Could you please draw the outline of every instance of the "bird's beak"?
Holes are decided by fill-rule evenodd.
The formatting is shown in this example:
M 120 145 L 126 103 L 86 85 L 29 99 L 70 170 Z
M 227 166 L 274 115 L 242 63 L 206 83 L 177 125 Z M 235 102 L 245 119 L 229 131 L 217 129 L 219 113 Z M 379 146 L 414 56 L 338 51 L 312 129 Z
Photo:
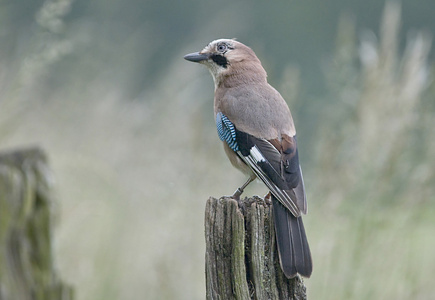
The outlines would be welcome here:
M 192 62 L 200 62 L 208 59 L 210 55 L 198 52 L 194 52 L 196 53 L 191 53 L 184 56 L 184 60 L 185 59 Z

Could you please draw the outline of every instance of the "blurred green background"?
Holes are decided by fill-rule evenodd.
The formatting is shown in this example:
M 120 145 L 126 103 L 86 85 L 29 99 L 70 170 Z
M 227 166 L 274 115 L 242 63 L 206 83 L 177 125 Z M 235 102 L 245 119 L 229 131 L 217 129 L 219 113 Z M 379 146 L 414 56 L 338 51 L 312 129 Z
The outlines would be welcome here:
M 63 278 L 75 287 L 77 299 L 205 299 L 203 218 L 206 198 L 230 194 L 246 179 L 226 160 L 213 121 L 213 82 L 206 68 L 183 61 L 183 54 L 201 50 L 209 41 L 219 38 L 236 38 L 254 49 L 269 74 L 269 82 L 279 90 L 290 105 L 298 131 L 298 142 L 309 202 L 309 213 L 304 219 L 313 254 L 314 270 L 312 278 L 305 281 L 310 299 L 433 299 L 435 264 L 435 115 L 434 52 L 431 48 L 435 24 L 433 0 L 408 0 L 403 2 L 324 0 L 248 1 L 50 0 L 14 1 L 0 0 L 0 145 L 3 150 L 37 144 L 48 152 L 54 174 L 54 187 L 59 202 L 54 244 L 57 266 Z M 248 188 L 246 195 L 264 194 L 268 191 L 257 181 Z

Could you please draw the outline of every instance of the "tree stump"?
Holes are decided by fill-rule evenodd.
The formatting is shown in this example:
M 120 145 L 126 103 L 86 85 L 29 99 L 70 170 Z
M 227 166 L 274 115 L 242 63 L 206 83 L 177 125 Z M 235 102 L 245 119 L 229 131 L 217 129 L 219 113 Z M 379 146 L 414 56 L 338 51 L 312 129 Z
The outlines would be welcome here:
M 72 288 L 62 282 L 57 275 L 53 264 L 51 239 L 52 231 L 52 210 L 53 200 L 50 189 L 52 175 L 48 169 L 46 157 L 40 149 L 29 149 L 0 154 L 0 299 L 5 300 L 71 300 L 73 296 Z
M 297 300 L 306 299 L 306 289 L 301 278 L 298 276 L 292 279 L 287 279 L 281 269 L 278 257 L 271 204 L 256 196 L 239 201 L 240 203 L 229 197 L 223 197 L 219 199 L 209 198 L 206 205 L 205 216 L 206 262 L 206 299 L 292 299 Z

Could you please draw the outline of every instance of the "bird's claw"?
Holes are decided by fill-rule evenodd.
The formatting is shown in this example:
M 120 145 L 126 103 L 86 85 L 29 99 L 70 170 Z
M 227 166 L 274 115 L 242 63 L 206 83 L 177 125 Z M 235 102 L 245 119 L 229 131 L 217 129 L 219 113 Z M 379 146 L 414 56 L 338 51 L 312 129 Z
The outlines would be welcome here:
M 268 192 L 264 197 L 264 199 L 265 203 L 270 204 L 271 204 L 271 192 Z
M 243 190 L 242 190 L 239 188 L 238 188 L 231 197 L 232 198 L 239 202 L 240 201 L 240 197 L 243 192 Z

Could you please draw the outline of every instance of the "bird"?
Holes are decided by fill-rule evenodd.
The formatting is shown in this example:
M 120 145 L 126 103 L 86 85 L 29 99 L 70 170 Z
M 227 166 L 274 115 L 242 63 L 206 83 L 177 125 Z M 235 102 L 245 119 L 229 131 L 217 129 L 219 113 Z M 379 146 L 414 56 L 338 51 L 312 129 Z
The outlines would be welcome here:
M 254 179 L 260 179 L 270 191 L 280 266 L 287 278 L 294 278 L 298 274 L 309 279 L 313 267 L 311 254 L 301 215 L 307 213 L 307 202 L 302 172 L 299 161 L 295 127 L 289 107 L 279 92 L 268 83 L 267 74 L 260 61 L 252 49 L 244 44 L 234 39 L 218 39 L 211 42 L 200 51 L 185 55 L 184 59 L 204 65 L 208 68 L 214 80 L 214 113 L 218 135 L 223 144 L 224 150 L 232 165 L 248 176 L 247 181 L 235 191 L 232 197 L 239 201 L 244 190 Z

